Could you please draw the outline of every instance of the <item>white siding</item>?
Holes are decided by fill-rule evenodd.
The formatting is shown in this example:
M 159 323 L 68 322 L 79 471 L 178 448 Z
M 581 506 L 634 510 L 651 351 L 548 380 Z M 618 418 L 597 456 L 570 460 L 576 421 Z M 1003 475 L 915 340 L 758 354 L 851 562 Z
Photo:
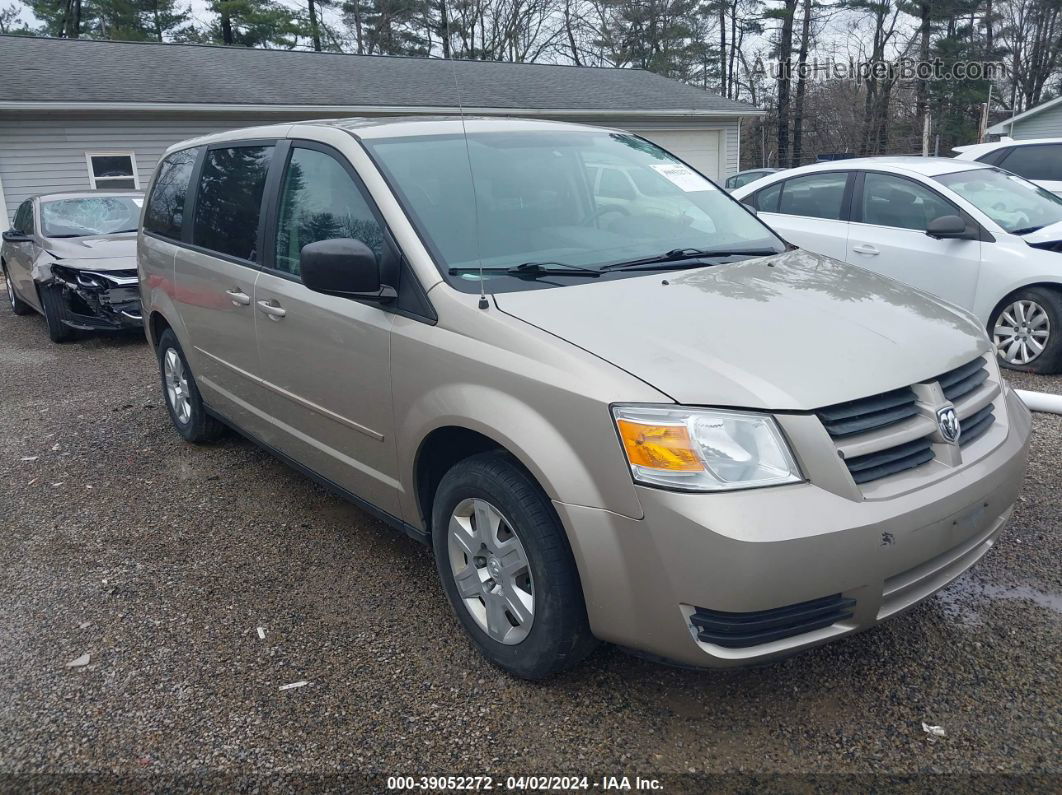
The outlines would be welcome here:
M 162 151 L 181 140 L 212 132 L 257 124 L 259 120 L 234 117 L 208 120 L 182 119 L 98 119 L 12 118 L 0 118 L 0 178 L 5 194 L 9 222 L 19 204 L 31 195 L 48 192 L 91 189 L 85 152 L 134 152 L 141 186 L 146 187 Z
M 1016 139 L 1028 139 L 1062 137 L 1062 103 L 1032 116 L 1025 120 L 1019 120 L 1013 125 L 1014 131 L 1010 136 Z
M 196 117 L 188 114 L 167 118 L 115 114 L 109 118 L 66 118 L 54 115 L 26 116 L 7 116 L 0 119 L 0 184 L 4 193 L 9 222 L 19 204 L 31 195 L 48 192 L 91 189 L 85 152 L 135 152 L 141 187 L 146 188 L 161 153 L 175 142 L 212 132 L 267 123 L 272 120 L 241 115 Z M 653 130 L 709 130 L 722 132 L 719 173 L 707 175 L 721 181 L 738 170 L 738 121 L 736 117 L 716 120 L 703 120 L 687 117 L 670 120 L 648 121 L 620 116 L 614 119 L 560 119 L 622 128 L 652 136 Z

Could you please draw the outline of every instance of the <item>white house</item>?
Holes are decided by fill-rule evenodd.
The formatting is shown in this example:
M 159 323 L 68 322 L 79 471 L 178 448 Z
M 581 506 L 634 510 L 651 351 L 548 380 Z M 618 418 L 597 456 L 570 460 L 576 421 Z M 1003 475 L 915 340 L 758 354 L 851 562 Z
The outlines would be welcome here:
M 1015 140 L 1049 138 L 1062 138 L 1062 97 L 1057 98 L 1043 103 L 988 128 L 987 133 L 996 136 L 1007 136 Z
M 163 150 L 177 141 L 211 132 L 275 121 L 328 117 L 459 113 L 548 118 L 618 127 L 638 133 L 664 146 L 716 181 L 738 171 L 740 120 L 763 113 L 755 107 L 641 70 L 337 54 L 224 47 L 0 36 L 0 163 L 0 221 L 8 220 L 23 199 L 39 193 L 100 187 L 144 188 Z

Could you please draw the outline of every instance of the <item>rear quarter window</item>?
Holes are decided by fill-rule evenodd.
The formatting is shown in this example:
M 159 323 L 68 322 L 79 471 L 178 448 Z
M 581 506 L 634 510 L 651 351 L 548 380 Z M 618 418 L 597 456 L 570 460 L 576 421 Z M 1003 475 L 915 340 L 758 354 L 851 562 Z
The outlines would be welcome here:
M 176 240 L 181 240 L 186 198 L 191 175 L 202 148 L 194 148 L 173 153 L 164 159 L 160 166 L 158 175 L 149 198 L 144 220 L 144 227 L 146 231 Z
M 251 262 L 258 260 L 257 242 L 263 192 L 274 148 L 272 144 L 237 146 L 207 150 L 200 177 L 194 214 L 193 243 L 203 248 Z

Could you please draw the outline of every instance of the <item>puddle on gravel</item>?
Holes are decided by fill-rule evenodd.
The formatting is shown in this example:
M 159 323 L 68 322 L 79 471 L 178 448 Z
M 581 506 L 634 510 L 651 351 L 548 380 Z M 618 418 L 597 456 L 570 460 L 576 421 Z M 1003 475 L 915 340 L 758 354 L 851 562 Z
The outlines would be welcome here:
M 963 577 L 936 594 L 936 598 L 947 614 L 958 619 L 966 626 L 978 626 L 983 623 L 977 608 L 981 603 L 1005 600 L 1017 600 L 1031 602 L 1058 615 L 1062 615 L 1062 594 L 1047 592 L 1026 584 L 1006 585 L 984 582 L 972 577 Z

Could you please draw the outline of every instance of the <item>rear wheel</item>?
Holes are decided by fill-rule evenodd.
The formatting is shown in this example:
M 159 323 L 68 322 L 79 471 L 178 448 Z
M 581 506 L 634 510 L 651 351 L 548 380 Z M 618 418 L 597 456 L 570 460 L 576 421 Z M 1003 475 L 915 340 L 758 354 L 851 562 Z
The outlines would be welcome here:
M 1017 370 L 1040 373 L 1053 373 L 1062 370 L 1062 293 L 1039 287 L 1031 287 L 1017 291 L 1006 299 L 996 311 L 989 326 L 996 345 L 1000 362 L 1006 367 Z
M 508 455 L 495 452 L 474 456 L 459 463 L 444 476 L 436 493 L 433 512 L 433 543 L 437 568 L 446 593 L 461 624 L 486 659 L 514 674 L 527 679 L 541 679 L 579 663 L 597 644 L 589 629 L 581 587 L 564 531 L 545 493 Z
M 50 285 L 38 285 L 38 292 L 46 321 L 49 338 L 55 343 L 63 343 L 75 339 L 77 331 L 64 323 L 63 318 L 66 314 L 66 309 L 60 288 Z
M 163 391 L 167 408 L 174 426 L 178 432 L 186 441 L 197 443 L 212 441 L 224 433 L 224 425 L 207 413 L 194 378 L 175 335 L 172 330 L 166 329 L 160 338 L 157 350 Z
M 12 278 L 11 278 L 7 268 L 6 262 L 0 259 L 0 269 L 2 269 L 8 294 L 8 303 L 13 313 L 17 315 L 27 315 L 32 311 L 32 307 L 17 295 Z

